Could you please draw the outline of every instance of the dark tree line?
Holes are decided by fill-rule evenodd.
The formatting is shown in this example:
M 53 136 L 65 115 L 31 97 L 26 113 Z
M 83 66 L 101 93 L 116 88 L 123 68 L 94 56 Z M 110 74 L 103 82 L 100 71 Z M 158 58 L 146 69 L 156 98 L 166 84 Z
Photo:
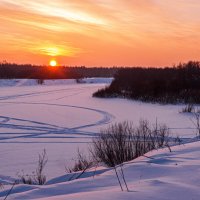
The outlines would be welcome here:
M 92 67 L 94 68 L 78 67 L 67 67 L 63 66 L 52 68 L 54 67 L 44 66 L 26 65 L 22 65 L 7 63 L 0 63 L 0 79 L 12 79 L 16 78 L 20 79 L 24 78 L 35 79 L 76 79 L 88 77 L 113 77 L 116 72 L 119 69 L 115 67 L 113 68 L 104 68 L 98 67 L 99 68 Z
M 184 64 L 180 64 L 172 68 L 127 68 L 121 69 L 115 74 L 114 79 L 110 86 L 98 91 L 93 95 L 96 97 L 116 97 L 116 96 L 134 99 L 149 102 L 172 103 L 182 102 L 185 103 L 200 103 L 200 62 L 191 61 Z

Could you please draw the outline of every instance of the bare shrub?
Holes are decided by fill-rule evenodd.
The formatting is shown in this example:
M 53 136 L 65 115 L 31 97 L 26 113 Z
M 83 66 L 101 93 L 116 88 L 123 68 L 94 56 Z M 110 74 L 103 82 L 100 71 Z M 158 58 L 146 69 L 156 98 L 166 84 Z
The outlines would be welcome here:
M 73 167 L 69 167 L 67 168 L 66 166 L 66 171 L 67 173 L 71 173 L 85 170 L 87 167 L 87 169 L 91 167 L 93 165 L 93 161 L 88 159 L 88 158 L 81 153 L 79 149 L 78 148 L 77 155 L 77 159 L 76 159 Z
M 195 112 L 193 112 L 194 116 L 194 120 L 192 120 L 193 123 L 197 131 L 197 137 L 199 137 L 200 139 L 200 110 L 195 110 Z
M 166 125 L 162 124 L 157 124 L 152 127 L 150 125 L 148 121 L 146 120 L 140 120 L 139 125 L 139 126 L 135 128 L 135 132 L 134 132 L 132 137 L 132 141 L 134 148 L 134 158 L 141 156 L 150 151 L 154 149 L 156 149 L 164 147 L 168 147 L 169 137 L 169 130 Z
M 132 124 L 127 122 L 122 122 L 124 123 L 120 123 L 109 126 L 107 129 L 101 131 L 101 132 L 98 137 L 93 140 L 93 153 L 95 157 L 99 159 L 99 161 L 104 163 L 108 166 L 113 167 L 123 162 L 128 161 L 134 158 L 134 147 L 132 141 L 133 132 L 134 132 Z
M 43 85 L 44 83 L 44 79 L 37 79 L 37 83 L 40 85 Z
M 87 82 L 82 79 L 84 78 L 77 78 L 76 81 L 76 83 L 80 84 L 81 83 L 85 83 Z
M 46 181 L 46 174 L 45 176 L 43 172 L 48 160 L 45 148 L 44 151 L 43 150 L 42 154 L 39 154 L 38 167 L 37 165 L 35 180 L 36 178 L 36 180 L 39 185 L 43 185 Z
M 168 127 L 164 124 L 161 124 L 157 125 L 157 127 L 153 129 L 153 133 L 155 133 L 154 135 L 154 139 L 152 141 L 156 140 L 156 142 L 155 149 L 167 146 L 169 145 L 169 138 L 170 132 Z
M 74 173 L 70 178 L 69 177 L 69 181 L 80 178 L 87 170 L 95 165 L 95 162 L 93 160 L 89 159 L 80 152 L 78 148 L 77 154 L 77 158 L 75 162 L 73 167 L 65 167 L 67 173 L 73 173 Z M 81 172 L 79 173 L 75 173 L 73 172 Z
M 93 140 L 92 147 L 93 154 L 99 161 L 105 164 L 110 167 L 114 167 L 124 162 L 126 162 L 143 155 L 151 150 L 156 149 L 163 147 L 169 147 L 169 130 L 166 125 L 156 125 L 152 128 L 147 120 L 140 120 L 139 127 L 134 127 L 132 123 L 126 122 L 115 124 L 110 126 L 104 130 L 102 130 L 98 137 Z
M 34 185 L 41 185 L 45 184 L 46 180 L 46 175 L 44 175 L 44 172 L 43 172 L 48 160 L 46 152 L 45 148 L 41 154 L 39 154 L 38 164 L 36 170 L 31 173 L 33 174 L 24 174 L 24 171 L 22 175 L 19 174 L 18 177 L 19 177 L 21 182 L 25 184 Z
M 196 112 L 195 111 L 196 125 L 197 131 L 197 135 L 200 139 L 200 111 Z
M 190 103 L 188 104 L 182 109 L 182 113 L 191 113 L 195 111 L 195 109 L 194 104 Z
M 29 174 L 24 174 L 24 172 L 21 173 L 23 174 L 18 174 L 18 176 L 20 180 L 20 182 L 24 183 L 22 184 L 27 184 L 32 185 L 36 184 L 34 180 L 35 180 L 34 177 L 35 175 L 33 171 L 31 175 Z

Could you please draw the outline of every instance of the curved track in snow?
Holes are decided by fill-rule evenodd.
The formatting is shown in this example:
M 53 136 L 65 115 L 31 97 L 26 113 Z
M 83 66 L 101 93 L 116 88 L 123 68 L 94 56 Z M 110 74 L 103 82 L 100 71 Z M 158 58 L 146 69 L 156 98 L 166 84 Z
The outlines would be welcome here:
M 96 112 L 102 116 L 98 121 L 92 123 L 88 123 L 80 126 L 76 126 L 71 128 L 58 126 L 56 125 L 30 120 L 5 116 L 0 116 L 0 128 L 5 128 L 9 130 L 15 130 L 10 132 L 5 133 L 7 134 L 2 137 L 0 133 L 0 141 L 4 140 L 8 140 L 21 138 L 25 139 L 36 138 L 71 138 L 75 137 L 76 139 L 78 136 L 85 137 L 89 137 L 94 136 L 98 133 L 93 132 L 83 131 L 80 129 L 98 126 L 110 123 L 114 118 L 114 116 L 109 113 L 108 112 L 97 109 L 86 107 L 71 105 L 61 104 L 51 103 L 47 103 L 25 102 L 0 102 L 2 103 L 11 104 L 15 104 L 20 105 L 18 104 L 27 105 L 36 105 L 61 107 L 66 108 L 66 107 L 76 109 L 80 109 L 92 112 Z M 18 132 L 23 130 L 23 133 Z

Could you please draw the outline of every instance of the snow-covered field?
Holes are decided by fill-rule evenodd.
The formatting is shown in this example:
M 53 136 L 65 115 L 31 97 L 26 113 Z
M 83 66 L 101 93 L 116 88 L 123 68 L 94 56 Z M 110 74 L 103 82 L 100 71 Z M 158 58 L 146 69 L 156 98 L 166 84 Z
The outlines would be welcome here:
M 121 193 L 113 170 L 104 169 L 98 169 L 96 174 L 102 174 L 95 177 L 89 173 L 87 178 L 77 180 L 70 182 L 63 182 L 67 177 L 56 178 L 65 174 L 65 167 L 70 165 L 75 157 L 78 148 L 86 153 L 92 138 L 102 128 L 106 127 L 111 123 L 127 120 L 132 121 L 137 125 L 141 118 L 146 119 L 153 123 L 157 121 L 165 124 L 170 127 L 173 135 L 185 138 L 192 138 L 196 136 L 196 131 L 194 127 L 192 115 L 180 113 L 184 105 L 169 105 L 149 104 L 122 99 L 104 99 L 92 98 L 93 92 L 109 83 L 112 79 L 86 79 L 84 84 L 77 84 L 74 80 L 50 81 L 45 81 L 44 85 L 37 85 L 35 80 L 0 80 L 0 87 L 0 181 L 6 183 L 12 182 L 23 169 L 25 173 L 30 173 L 36 168 L 39 153 L 45 148 L 48 155 L 48 161 L 45 172 L 50 183 L 42 187 L 18 185 L 14 187 L 13 193 L 18 192 L 20 193 L 10 195 L 9 199 L 64 199 L 135 199 L 199 199 L 200 195 L 200 172 L 199 168 L 200 162 L 199 148 L 200 144 L 197 142 L 173 148 L 173 153 L 168 153 L 167 150 L 161 150 L 150 153 L 155 158 L 150 160 L 146 158 L 139 158 L 135 161 L 125 166 L 125 171 L 131 192 L 127 193 Z M 5 193 L 0 191 L 0 200 Z
M 12 192 L 13 194 L 9 196 L 9 199 L 22 200 L 29 200 L 31 199 L 44 200 L 108 200 L 112 199 L 119 200 L 128 200 L 132 199 L 143 200 L 148 200 L 152 199 L 157 200 L 199 200 L 200 194 L 200 172 L 199 168 L 200 164 L 200 153 L 199 155 L 200 142 L 199 142 L 173 147 L 171 153 L 166 149 L 151 152 L 146 155 L 151 157 L 151 159 L 141 157 L 124 165 L 124 172 L 128 186 L 129 192 L 124 191 L 122 192 L 119 186 L 115 173 L 113 169 L 97 169 L 94 176 L 94 171 L 86 172 L 83 178 L 72 181 L 65 181 L 69 178 L 67 175 L 59 177 L 48 182 L 43 186 L 32 186 L 16 185 Z M 0 196 L 4 195 L 9 191 L 0 192 Z

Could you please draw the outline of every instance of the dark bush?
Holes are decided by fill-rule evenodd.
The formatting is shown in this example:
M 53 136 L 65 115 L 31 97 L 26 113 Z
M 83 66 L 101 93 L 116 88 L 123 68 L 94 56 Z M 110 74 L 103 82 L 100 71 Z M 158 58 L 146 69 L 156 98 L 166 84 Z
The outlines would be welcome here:
M 182 110 L 183 113 L 190 113 L 195 112 L 195 109 L 194 104 L 190 104 L 190 103 L 186 105 Z
M 43 85 L 44 83 L 44 79 L 37 79 L 37 83 L 40 85 Z
M 108 166 L 113 167 L 122 163 L 128 161 L 132 160 L 154 149 L 169 146 L 169 129 L 164 125 L 156 125 L 152 128 L 147 121 L 141 120 L 138 127 L 134 127 L 132 123 L 126 122 L 115 124 L 110 126 L 106 129 L 101 131 L 100 135 L 93 140 L 92 148 L 93 156 L 99 161 L 97 162 L 102 162 Z
M 77 157 L 73 166 L 72 167 L 68 167 L 68 169 L 66 166 L 66 171 L 67 173 L 71 173 L 81 171 L 83 171 L 91 167 L 92 167 L 94 162 L 93 161 L 89 159 L 85 156 L 78 150 Z

